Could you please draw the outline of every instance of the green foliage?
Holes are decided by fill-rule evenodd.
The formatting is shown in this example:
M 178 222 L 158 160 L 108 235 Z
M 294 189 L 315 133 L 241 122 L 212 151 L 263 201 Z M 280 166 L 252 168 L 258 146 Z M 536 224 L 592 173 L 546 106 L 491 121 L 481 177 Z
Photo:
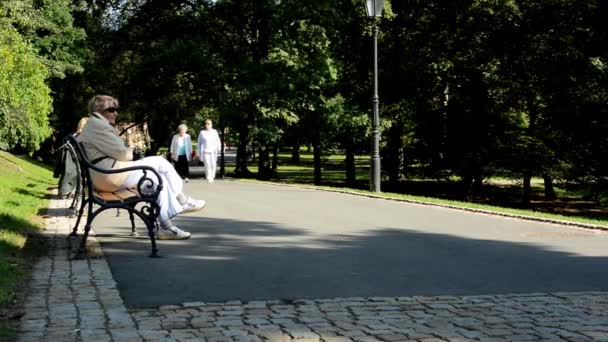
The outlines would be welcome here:
M 9 149 L 19 145 L 31 151 L 36 150 L 40 143 L 51 134 L 47 116 L 51 108 L 50 90 L 46 83 L 48 72 L 39 59 L 33 47 L 23 40 L 14 28 L 0 22 L 0 149 Z
M 48 118 L 52 108 L 52 102 L 50 84 L 51 80 L 83 71 L 81 65 L 86 55 L 84 44 L 85 33 L 83 29 L 74 27 L 72 13 L 72 2 L 68 0 L 45 1 L 15 0 L 0 2 L 0 148 L 5 149 L 20 148 L 25 151 L 32 152 L 38 149 L 40 144 L 53 133 Z
M 431 178 L 463 179 L 462 196 L 477 192 L 485 179 L 495 173 L 507 173 L 514 177 L 545 176 L 580 184 L 603 184 L 608 172 L 608 162 L 596 156 L 608 153 L 607 84 L 606 3 L 599 0 L 513 1 L 473 0 L 461 1 L 387 1 L 384 18 L 376 21 L 379 27 L 379 80 L 383 167 L 392 183 L 420 172 Z M 211 115 L 239 147 L 238 169 L 246 174 L 247 164 L 243 160 L 249 144 L 262 152 L 261 173 L 271 164 L 267 154 L 289 145 L 296 161 L 300 145 L 310 145 L 323 156 L 331 148 L 343 148 L 353 181 L 353 154 L 369 152 L 369 118 L 371 110 L 372 22 L 365 14 L 362 1 L 340 0 L 305 2 L 294 0 L 271 1 L 235 0 L 154 1 L 79 3 L 78 22 L 91 37 L 86 44 L 92 49 L 85 77 L 67 85 L 74 87 L 63 99 L 64 103 L 84 102 L 92 92 L 116 94 L 122 100 L 123 120 L 148 122 L 156 146 L 166 145 L 176 125 L 184 121 L 196 127 L 204 115 Z M 13 12 L 33 13 L 24 0 L 11 7 Z M 22 18 L 13 25 L 25 33 L 35 25 Z M 320 180 L 321 159 L 316 155 L 316 179 Z M 72 52 L 78 51 L 78 44 L 73 44 Z M 63 0 L 56 7 L 66 8 Z M 35 46 L 46 46 L 35 39 Z
M 4 13 L 2 20 L 9 23 L 19 31 L 20 35 L 34 47 L 42 62 L 47 67 L 51 77 L 63 78 L 70 73 L 78 73 L 83 71 L 82 63 L 86 55 L 84 44 L 85 33 L 82 28 L 74 27 L 72 13 L 72 0 L 39 1 L 25 0 L 12 0 L 0 2 L 0 11 Z

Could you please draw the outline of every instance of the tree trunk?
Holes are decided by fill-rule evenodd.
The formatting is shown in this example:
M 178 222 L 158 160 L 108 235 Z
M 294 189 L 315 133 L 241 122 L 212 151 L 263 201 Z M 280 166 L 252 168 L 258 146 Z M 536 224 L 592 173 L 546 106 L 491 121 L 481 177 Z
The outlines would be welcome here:
M 523 187 L 523 196 L 522 201 L 524 205 L 529 205 L 530 203 L 532 190 L 531 187 L 531 178 L 532 178 L 530 173 L 526 173 L 524 174 Z
M 544 189 L 545 199 L 553 200 L 556 199 L 556 196 L 552 179 L 549 175 L 545 174 L 543 175 L 544 183 Z
M 276 143 L 274 143 L 273 147 L 272 166 L 272 170 L 273 174 L 276 174 L 278 169 L 278 144 Z
M 345 160 L 346 182 L 346 187 L 354 187 L 356 184 L 356 178 L 355 157 L 355 153 L 354 142 L 352 136 L 349 136 L 346 144 L 345 145 Z
M 388 153 L 387 155 L 388 159 L 386 163 L 388 173 L 389 177 L 389 182 L 391 186 L 395 187 L 399 184 L 400 164 L 400 153 L 402 146 L 401 138 L 401 134 L 403 129 L 401 124 L 393 124 L 390 129 L 388 143 Z
M 300 161 L 300 146 L 299 142 L 295 142 L 292 147 L 291 158 L 291 163 L 297 165 L 299 165 Z
M 465 200 L 469 200 L 472 193 L 472 186 L 474 178 L 471 173 L 467 173 L 462 179 L 462 186 L 464 198 Z
M 478 196 L 481 192 L 483 183 L 483 177 L 481 168 L 477 165 L 475 171 L 474 169 L 473 188 L 473 193 Z
M 248 169 L 247 164 L 248 155 L 247 154 L 247 148 L 249 129 L 245 126 L 239 133 L 239 139 L 237 147 L 236 165 L 234 172 L 236 176 L 247 176 L 245 177 L 251 176 L 252 172 Z
M 317 130 L 314 135 L 314 139 L 313 143 L 314 147 L 314 184 L 317 185 L 321 185 L 322 178 L 321 169 L 321 155 L 320 132 Z
M 408 164 L 407 153 L 407 148 L 403 148 L 401 152 L 401 163 L 400 161 L 401 167 L 401 172 L 404 177 L 407 177 L 408 173 L 408 169 L 407 168 Z
M 258 166 L 257 179 L 264 179 L 265 167 L 264 164 L 263 149 L 261 147 L 257 148 L 258 152 L 258 157 L 257 162 Z
M 257 179 L 266 180 L 270 179 L 271 171 L 269 165 L 269 153 L 268 149 L 261 145 L 258 145 L 258 170 Z

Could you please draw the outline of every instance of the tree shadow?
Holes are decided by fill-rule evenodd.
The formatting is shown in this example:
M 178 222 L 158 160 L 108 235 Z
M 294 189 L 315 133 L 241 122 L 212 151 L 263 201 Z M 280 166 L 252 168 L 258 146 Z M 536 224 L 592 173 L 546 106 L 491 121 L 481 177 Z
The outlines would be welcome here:
M 13 232 L 34 231 L 39 228 L 33 224 L 29 221 L 11 214 L 4 213 L 0 213 L 0 229 Z
M 194 234 L 190 240 L 158 242 L 162 259 L 147 259 L 150 246 L 148 239 L 135 239 L 128 237 L 130 230 L 126 221 L 123 227 L 95 226 L 96 232 L 109 235 L 98 235 L 123 298 L 129 307 L 148 307 L 192 301 L 214 302 L 239 299 L 244 301 L 272 299 L 325 298 L 358 296 L 471 295 L 565 291 L 608 291 L 608 258 L 583 256 L 550 249 L 536 244 L 474 239 L 394 227 L 370 227 L 365 233 L 348 235 L 325 234 L 302 227 L 286 228 L 270 222 L 190 217 L 178 218 L 178 224 Z
M 50 199 L 54 196 L 45 192 L 37 191 L 33 191 L 21 188 L 18 189 L 15 189 L 14 192 L 22 195 L 36 198 L 45 199 Z

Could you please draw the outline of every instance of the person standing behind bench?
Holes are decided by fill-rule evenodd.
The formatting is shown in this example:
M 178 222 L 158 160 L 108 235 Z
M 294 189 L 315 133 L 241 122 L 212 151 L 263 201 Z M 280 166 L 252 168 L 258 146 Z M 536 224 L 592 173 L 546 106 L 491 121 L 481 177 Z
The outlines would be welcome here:
M 177 129 L 178 133 L 173 136 L 170 148 L 171 157 L 174 162 L 176 170 L 185 182 L 189 182 L 189 163 L 192 157 L 192 144 L 190 135 L 186 133 L 188 129 L 185 124 L 180 124 Z
M 196 200 L 182 193 L 183 182 L 171 164 L 164 158 L 160 156 L 147 157 L 133 162 L 133 149 L 126 147 L 115 128 L 116 120 L 118 113 L 118 101 L 112 97 L 104 95 L 95 95 L 88 103 L 90 118 L 78 138 L 82 143 L 89 160 L 99 168 L 108 169 L 115 169 L 141 165 L 149 166 L 155 169 L 162 179 L 163 187 L 157 201 L 160 209 L 158 219 L 160 224 L 160 228 L 157 234 L 158 239 L 189 239 L 191 234 L 180 229 L 171 223 L 171 218 L 182 212 L 202 210 L 206 205 L 205 200 Z M 91 178 L 96 189 L 105 192 L 112 192 L 124 189 L 135 188 L 144 174 L 142 170 L 131 171 L 114 174 L 102 174 L 91 170 Z M 154 176 L 150 176 L 154 182 Z
M 206 179 L 208 183 L 213 183 L 216 174 L 217 158 L 218 152 L 220 152 L 221 142 L 218 132 L 212 127 L 212 121 L 208 119 L 203 123 L 205 124 L 204 129 L 201 130 L 198 137 L 198 147 L 199 159 L 204 163 Z

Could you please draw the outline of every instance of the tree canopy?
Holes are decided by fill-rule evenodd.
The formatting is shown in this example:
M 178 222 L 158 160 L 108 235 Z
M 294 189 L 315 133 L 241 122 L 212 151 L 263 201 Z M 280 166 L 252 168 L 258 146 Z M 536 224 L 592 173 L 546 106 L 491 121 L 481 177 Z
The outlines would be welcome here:
M 354 155 L 369 153 L 371 98 L 371 22 L 365 15 L 363 2 L 352 0 L 279 1 L 223 0 L 87 0 L 35 1 L 20 0 L 0 3 L 2 59 L 12 62 L 0 65 L 1 148 L 23 145 L 32 150 L 50 134 L 46 118 L 58 132 L 68 131 L 85 112 L 86 99 L 96 93 L 107 93 L 120 98 L 125 120 L 148 123 L 156 149 L 167 144 L 174 126 L 185 121 L 196 130 L 204 115 L 214 118 L 238 147 L 236 174 L 248 174 L 246 159 L 248 147 L 259 151 L 258 178 L 271 178 L 277 166 L 272 157 L 280 149 L 291 149 L 295 162 L 301 146 L 312 146 L 315 154 L 315 183 L 323 183 L 322 163 L 330 150 L 344 153 L 348 184 L 354 185 Z M 379 59 L 382 164 L 387 182 L 392 184 L 411 177 L 459 180 L 463 197 L 478 192 L 485 178 L 504 174 L 524 180 L 524 201 L 529 194 L 530 178 L 543 177 L 549 191 L 553 180 L 592 188 L 597 194 L 608 185 L 608 163 L 602 157 L 608 148 L 607 122 L 608 108 L 608 49 L 606 27 L 608 4 L 600 0 L 407 0 L 386 2 L 385 16 L 380 20 Z M 14 123 L 22 115 L 31 119 Z

